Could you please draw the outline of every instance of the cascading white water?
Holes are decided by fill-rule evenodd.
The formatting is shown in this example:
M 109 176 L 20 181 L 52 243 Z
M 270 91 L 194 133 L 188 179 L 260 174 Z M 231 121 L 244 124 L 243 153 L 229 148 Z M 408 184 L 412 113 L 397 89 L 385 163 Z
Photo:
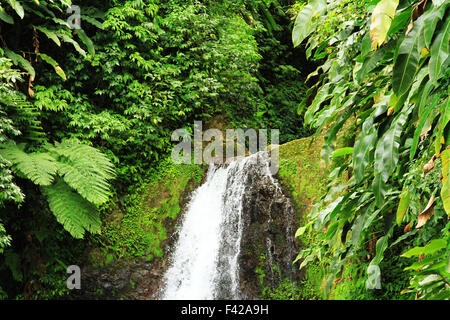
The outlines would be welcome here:
M 247 167 L 258 162 L 262 162 L 261 170 L 265 171 L 270 177 L 270 171 L 265 169 L 268 165 L 267 158 L 258 153 L 231 163 L 225 166 L 210 165 L 205 184 L 195 190 L 185 213 L 178 235 L 178 239 L 171 257 L 171 265 L 164 275 L 164 285 L 160 298 L 165 299 L 191 299 L 195 300 L 218 299 L 241 299 L 239 289 L 239 268 L 238 259 L 240 251 L 243 223 L 242 216 L 243 212 L 242 203 L 248 177 Z

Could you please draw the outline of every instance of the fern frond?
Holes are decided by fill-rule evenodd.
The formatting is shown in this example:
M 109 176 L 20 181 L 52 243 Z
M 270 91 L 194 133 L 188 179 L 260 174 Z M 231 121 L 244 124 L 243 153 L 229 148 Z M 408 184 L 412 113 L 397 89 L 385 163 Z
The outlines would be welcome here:
M 99 205 L 107 201 L 110 194 L 108 180 L 112 179 L 115 175 L 114 167 L 107 157 L 98 150 L 87 145 L 81 144 L 71 141 L 65 141 L 61 143 L 55 143 L 55 146 L 48 149 L 54 154 L 58 161 L 57 164 L 59 174 L 69 186 L 78 192 L 85 199 L 94 204 Z
M 43 193 L 47 196 L 47 198 L 51 212 L 52 211 L 56 218 L 71 235 L 76 238 L 83 238 L 85 231 L 93 233 L 100 233 L 101 227 L 101 221 L 96 207 L 82 197 L 61 179 L 57 177 L 56 183 L 51 186 L 42 188 Z
M 26 153 L 17 145 L 9 144 L 0 146 L 0 155 L 11 162 L 13 164 L 12 169 L 14 172 L 23 175 L 34 183 L 41 186 L 50 186 L 54 180 L 54 177 L 57 172 L 57 167 L 55 159 L 49 153 Z

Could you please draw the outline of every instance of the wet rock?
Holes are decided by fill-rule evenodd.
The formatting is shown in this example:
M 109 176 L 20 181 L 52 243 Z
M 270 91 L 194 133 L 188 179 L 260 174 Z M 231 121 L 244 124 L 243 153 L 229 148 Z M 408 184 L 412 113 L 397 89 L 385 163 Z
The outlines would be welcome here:
M 284 195 L 277 181 L 270 179 L 259 165 L 255 164 L 250 173 L 243 203 L 244 209 L 244 229 L 241 244 L 241 254 L 239 258 L 240 270 L 240 286 L 243 297 L 251 299 L 258 299 L 263 288 L 260 280 L 263 275 L 263 285 L 268 287 L 275 288 L 287 277 L 293 280 L 298 277 L 297 270 L 291 265 L 298 250 L 298 245 L 294 237 L 297 220 L 296 214 L 289 198 Z

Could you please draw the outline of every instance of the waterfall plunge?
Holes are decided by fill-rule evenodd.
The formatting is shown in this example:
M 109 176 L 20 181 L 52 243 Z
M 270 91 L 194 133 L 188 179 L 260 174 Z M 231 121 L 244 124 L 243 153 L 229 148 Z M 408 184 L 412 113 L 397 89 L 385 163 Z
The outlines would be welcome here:
M 243 226 L 242 207 L 244 193 L 248 179 L 249 167 L 253 170 L 261 170 L 272 179 L 269 169 L 269 161 L 265 152 L 261 152 L 223 166 L 210 165 L 205 183 L 195 191 L 184 215 L 181 227 L 178 233 L 178 239 L 171 257 L 171 265 L 164 275 L 164 287 L 161 293 L 161 299 L 191 299 L 195 300 L 224 299 L 240 299 L 239 284 L 239 269 L 238 260 Z

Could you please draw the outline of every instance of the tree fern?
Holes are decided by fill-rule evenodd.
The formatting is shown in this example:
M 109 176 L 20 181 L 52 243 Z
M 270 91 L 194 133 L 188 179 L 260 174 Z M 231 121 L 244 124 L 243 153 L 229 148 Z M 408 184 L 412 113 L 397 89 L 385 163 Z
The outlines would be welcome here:
M 48 186 L 52 184 L 55 175 L 57 171 L 57 166 L 54 158 L 47 153 L 27 153 L 22 150 L 23 146 L 20 146 L 11 144 L 9 145 L 4 145 L 0 151 L 0 155 L 1 155 L 13 164 L 13 170 L 17 171 L 24 176 L 29 179 L 34 183 L 43 186 Z
M 57 177 L 56 183 L 49 187 L 43 187 L 42 190 L 46 196 L 51 210 L 56 218 L 73 237 L 78 238 L 82 238 L 86 230 L 92 233 L 100 233 L 101 221 L 96 207 L 86 200 L 73 190 L 61 179 Z
M 108 180 L 114 177 L 114 168 L 108 158 L 97 149 L 74 141 L 64 141 L 64 142 L 45 146 L 46 152 L 25 153 L 22 146 L 11 144 L 0 145 L 0 154 L 13 164 L 12 169 L 16 174 L 20 174 L 42 187 L 42 191 L 46 195 L 50 209 L 57 219 L 74 238 L 82 238 L 85 231 L 99 233 L 101 224 L 96 205 L 106 202 L 110 193 Z

